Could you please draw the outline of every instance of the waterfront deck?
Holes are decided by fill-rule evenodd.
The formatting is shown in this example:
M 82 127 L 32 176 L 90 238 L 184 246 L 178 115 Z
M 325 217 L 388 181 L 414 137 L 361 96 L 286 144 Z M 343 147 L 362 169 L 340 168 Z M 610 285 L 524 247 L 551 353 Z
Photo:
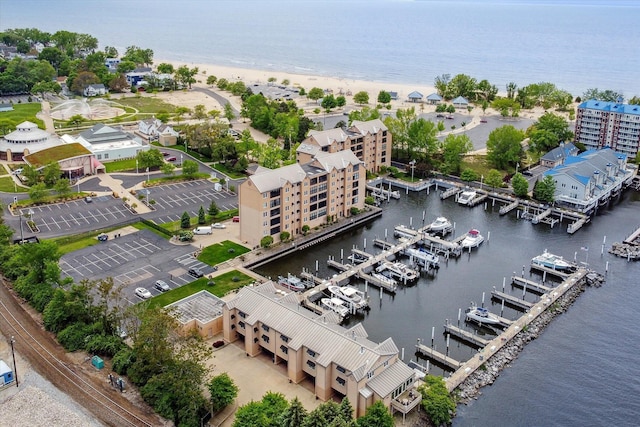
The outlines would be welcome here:
M 492 294 L 492 298 L 500 301 L 504 301 L 505 303 L 518 308 L 525 311 L 529 309 L 535 304 L 503 292 L 498 291 L 494 289 L 491 293 Z
M 468 342 L 477 347 L 485 347 L 489 342 L 489 340 L 484 339 L 475 334 L 463 329 L 453 325 L 449 323 L 445 323 L 444 328 L 445 332 L 461 340 Z
M 531 263 L 531 270 L 536 270 L 543 273 L 546 277 L 547 274 L 550 275 L 558 277 L 561 279 L 565 279 L 571 275 L 571 273 L 565 272 L 550 268 L 537 264 L 535 264 Z
M 544 285 L 518 276 L 511 276 L 512 284 L 517 287 L 524 288 L 531 291 L 542 294 L 551 291 L 553 288 Z
M 485 360 L 492 356 L 549 307 L 566 292 L 587 276 L 588 270 L 582 267 L 565 279 L 564 282 L 548 294 L 546 294 L 536 303 L 531 306 L 529 311 L 515 321 L 499 335 L 488 343 L 486 346 L 470 359 L 462 363 L 460 367 L 447 378 L 445 380 L 446 387 L 451 392 L 454 390 L 470 375 L 483 365 Z
M 433 360 L 438 363 L 447 367 L 452 370 L 458 370 L 462 365 L 462 363 L 444 354 L 439 352 L 434 349 L 418 343 L 416 346 L 416 353 L 422 356 Z

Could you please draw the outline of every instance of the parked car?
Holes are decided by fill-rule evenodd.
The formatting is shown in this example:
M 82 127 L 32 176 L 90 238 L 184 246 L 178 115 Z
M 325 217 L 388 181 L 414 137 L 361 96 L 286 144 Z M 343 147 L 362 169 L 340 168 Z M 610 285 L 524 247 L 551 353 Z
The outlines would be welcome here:
M 221 223 L 215 223 L 211 225 L 211 228 L 216 229 L 225 229 L 226 227 L 226 225 Z
M 169 291 L 170 289 L 169 285 L 164 281 L 162 280 L 157 280 L 154 284 L 155 289 L 156 289 L 162 292 Z
M 163 152 L 161 153 L 163 157 L 166 157 L 170 155 L 168 152 Z
M 93 201 L 92 197 L 88 196 L 86 197 L 85 198 L 85 202 L 87 203 L 91 203 Z
M 196 278 L 199 278 L 204 276 L 203 272 L 198 268 L 191 268 L 188 270 L 188 274 Z
M 445 115 L 441 113 L 437 113 L 439 114 L 436 114 L 436 118 L 444 118 L 445 116 Z
M 166 160 L 170 162 L 173 162 L 177 160 L 178 159 L 174 156 L 170 156 L 172 157 L 167 157 Z
M 141 287 L 139 287 L 135 289 L 135 295 L 143 299 L 147 299 L 152 297 L 152 295 L 148 289 Z
M 240 221 L 240 217 L 238 216 L 234 216 L 232 220 L 232 222 L 236 222 L 239 223 Z
M 23 171 L 23 168 L 19 168 L 15 169 L 12 173 L 14 175 L 21 175 Z
M 104 233 L 102 233 L 98 235 L 97 238 L 99 241 L 107 241 L 108 239 L 108 235 Z

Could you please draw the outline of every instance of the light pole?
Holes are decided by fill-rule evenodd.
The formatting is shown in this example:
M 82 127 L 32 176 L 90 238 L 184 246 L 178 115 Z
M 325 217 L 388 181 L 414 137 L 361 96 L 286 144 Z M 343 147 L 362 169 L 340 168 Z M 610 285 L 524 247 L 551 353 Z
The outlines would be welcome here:
M 483 180 L 484 176 L 482 175 L 481 174 L 481 179 L 480 183 L 481 183 L 480 188 L 482 191 L 483 185 Z
M 411 172 L 412 172 L 411 177 L 411 181 L 413 184 L 414 175 L 414 171 L 416 162 L 417 161 L 413 160 L 410 162 L 411 168 Z
M 183 160 L 183 156 L 181 153 L 180 158 L 180 166 L 182 166 Z M 186 142 L 185 145 L 186 147 Z
M 21 244 L 24 243 L 23 232 L 22 218 L 23 214 L 21 210 L 19 211 L 20 223 L 20 238 L 21 236 L 20 242 Z
M 146 168 L 147 176 L 147 181 L 151 180 L 150 179 L 149 174 L 149 167 Z
M 187 141 L 186 138 L 184 143 L 185 147 L 185 156 L 188 152 L 188 150 Z
M 139 172 L 138 167 L 138 161 L 136 158 L 136 174 L 140 173 Z
M 14 376 L 16 383 L 16 387 L 20 386 L 19 385 L 17 371 L 15 356 L 14 351 L 14 347 L 15 339 L 12 335 L 10 341 L 12 354 L 13 360 L 14 372 Z

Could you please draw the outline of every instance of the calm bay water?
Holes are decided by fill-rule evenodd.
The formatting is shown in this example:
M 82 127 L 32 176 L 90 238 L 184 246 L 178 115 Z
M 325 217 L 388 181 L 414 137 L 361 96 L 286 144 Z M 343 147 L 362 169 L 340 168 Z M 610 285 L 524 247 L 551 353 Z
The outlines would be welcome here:
M 221 0 L 217 1 L 113 0 L 106 2 L 79 0 L 3 0 L 0 4 L 0 28 L 35 27 L 52 32 L 62 29 L 92 34 L 98 38 L 101 47 L 111 44 L 123 52 L 126 46 L 135 45 L 154 50 L 156 58 L 198 63 L 205 63 L 371 80 L 432 86 L 435 77 L 444 73 L 466 73 L 478 79 L 487 79 L 504 92 L 506 83 L 513 81 L 521 86 L 542 81 L 550 81 L 577 96 L 589 88 L 611 89 L 622 92 L 629 98 L 640 93 L 640 43 L 636 28 L 640 18 L 640 3 L 629 0 L 560 0 L 556 1 L 506 0 L 471 1 L 455 0 L 408 1 L 404 0 Z
M 42 0 L 0 0 L 0 29 L 33 27 L 52 32 L 62 29 L 95 35 L 101 46 L 116 46 L 122 53 L 129 44 L 153 49 L 156 58 L 172 60 L 382 81 L 431 86 L 436 75 L 464 73 L 496 84 L 501 91 L 509 80 L 521 85 L 548 80 L 578 96 L 589 87 L 618 90 L 628 97 L 640 94 L 640 36 L 636 30 L 640 17 L 640 2 L 622 0 L 494 1 L 308 0 L 132 1 Z M 611 266 L 604 287 L 587 290 L 566 313 L 556 318 L 539 339 L 529 344 L 509 369 L 470 406 L 460 407 L 454 426 L 636 425 L 640 410 L 640 381 L 637 376 L 638 336 L 635 321 L 640 293 L 638 282 L 639 265 L 599 253 L 605 235 L 608 245 L 625 237 L 638 224 L 639 196 L 628 191 L 614 209 L 601 211 L 594 221 L 572 236 L 562 227 L 534 226 L 513 216 L 502 217 L 481 207 L 467 209 L 434 196 L 410 195 L 388 205 L 383 216 L 368 226 L 264 268 L 262 272 L 270 276 L 299 272 L 302 266 L 313 270 L 318 259 L 322 276 L 333 274 L 324 265 L 329 254 L 339 258 L 341 248 L 346 256 L 353 244 L 373 251 L 372 242 L 399 223 L 422 225 L 422 211 L 429 222 L 442 213 L 456 222 L 457 235 L 475 227 L 491 237 L 479 250 L 443 265 L 434 277 L 428 277 L 392 297 L 372 289 L 373 308 L 362 320 L 374 342 L 392 336 L 409 361 L 417 338 L 430 340 L 432 326 L 436 328 L 435 346 L 443 351 L 442 325 L 446 318 L 456 320 L 458 311 L 502 284 L 503 278 L 519 272 L 543 249 L 588 263 L 602 273 L 608 260 Z M 452 340 L 449 354 L 458 359 L 468 358 L 473 350 Z M 517 312 L 506 308 L 504 315 L 513 319 Z M 493 312 L 501 310 L 486 298 Z M 584 246 L 590 247 L 588 254 L 579 249 Z

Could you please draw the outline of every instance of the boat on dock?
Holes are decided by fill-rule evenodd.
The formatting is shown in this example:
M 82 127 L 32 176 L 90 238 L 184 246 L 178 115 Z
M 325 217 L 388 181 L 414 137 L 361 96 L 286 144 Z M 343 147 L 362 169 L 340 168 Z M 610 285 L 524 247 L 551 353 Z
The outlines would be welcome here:
M 476 191 L 472 190 L 468 190 L 460 193 L 457 200 L 459 204 L 464 205 L 471 205 L 472 202 L 475 198 L 477 194 Z
M 345 302 L 347 307 L 348 308 L 352 307 L 356 310 L 364 309 L 368 307 L 368 301 L 364 292 L 354 287 L 350 286 L 344 286 L 330 285 L 328 289 L 332 296 L 332 298 L 337 298 Z
M 495 314 L 490 312 L 485 307 L 478 307 L 473 303 L 465 312 L 467 320 L 469 320 L 485 325 L 500 325 L 500 321 L 499 317 Z
M 546 249 L 542 254 L 532 258 L 531 263 L 533 265 L 537 265 L 560 271 L 573 269 L 573 264 L 563 258 L 563 257 L 549 253 Z
M 303 283 L 302 280 L 295 276 L 288 273 L 287 277 L 281 276 L 278 277 L 278 284 L 284 287 L 293 291 L 304 291 L 306 288 Z
M 368 254 L 366 254 L 360 251 L 356 251 L 354 250 L 351 255 L 350 255 L 346 258 L 354 265 L 360 264 L 365 262 L 369 260 L 372 256 Z
M 321 304 L 324 309 L 330 310 L 336 313 L 340 318 L 342 320 L 349 315 L 349 309 L 346 305 L 344 301 L 338 298 L 321 298 Z
M 381 273 L 371 272 L 371 276 L 375 278 L 391 289 L 396 289 L 398 284 L 396 280 Z
M 431 252 L 424 248 L 414 248 L 408 247 L 403 250 L 403 254 L 411 258 L 418 264 L 426 268 L 430 267 L 439 268 L 439 256 Z
M 460 243 L 461 248 L 467 248 L 465 249 L 478 247 L 484 240 L 484 238 L 477 229 L 471 229 Z
M 375 271 L 378 273 L 387 272 L 391 277 L 396 279 L 402 283 L 408 282 L 412 282 L 418 279 L 418 273 L 414 270 L 408 267 L 404 264 L 400 262 L 391 262 L 387 261 L 378 266 Z
M 450 232 L 453 228 L 451 221 L 446 218 L 441 216 L 436 218 L 429 226 L 429 231 L 439 234 L 446 234 Z

